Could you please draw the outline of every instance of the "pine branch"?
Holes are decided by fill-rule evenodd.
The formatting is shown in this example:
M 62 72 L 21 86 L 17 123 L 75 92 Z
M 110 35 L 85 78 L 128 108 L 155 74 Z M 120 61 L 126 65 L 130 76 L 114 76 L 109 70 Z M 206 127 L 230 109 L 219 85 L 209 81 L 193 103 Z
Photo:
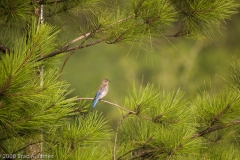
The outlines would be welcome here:
M 108 44 L 113 44 L 118 42 L 122 39 L 121 38 L 131 29 L 127 30 L 123 32 L 116 38 L 115 39 L 114 41 L 110 42 L 105 42 Z
M 220 129 L 227 128 L 223 126 L 215 126 L 215 127 L 213 126 L 221 117 L 231 106 L 232 105 L 228 104 L 214 119 L 209 127 L 204 130 L 199 132 L 200 133 L 196 133 L 193 137 L 197 136 L 198 137 L 212 132 L 215 131 L 214 128 L 218 130 Z M 222 127 L 224 128 L 221 128 Z
M 168 155 L 167 159 L 170 159 L 177 151 L 183 147 L 183 146 L 184 145 L 180 144 L 174 148 Z
M 85 40 L 86 40 L 92 36 L 94 34 L 102 30 L 99 27 L 98 29 L 92 32 L 90 32 L 80 36 L 69 42 L 64 46 L 58 50 L 48 54 L 38 59 L 38 61 L 40 61 L 57 55 L 65 52 L 74 51 L 78 49 L 79 49 L 91 46 L 99 43 L 105 41 L 105 38 L 100 39 L 93 42 L 89 43 L 85 45 L 83 45 L 83 43 L 78 46 L 70 48 L 67 48 L 71 45 L 85 38 Z M 116 21 L 107 26 L 108 27 L 110 27 L 118 23 L 120 23 L 124 21 L 134 17 L 134 15 L 131 15 L 127 17 Z
M 213 140 L 207 137 L 203 136 L 202 137 L 213 143 L 217 143 L 220 139 L 221 140 L 222 137 L 220 135 L 217 139 Z
M 157 150 L 155 149 L 151 149 L 153 150 L 145 150 L 147 151 L 144 150 L 141 152 L 133 156 L 130 156 L 132 157 L 125 159 L 128 160 L 138 159 L 141 158 L 142 159 L 143 158 L 147 155 Z
M 220 113 L 216 116 L 211 124 L 212 127 L 217 121 L 219 121 L 219 120 L 222 116 L 231 106 L 229 103 Z
M 44 141 L 38 141 L 30 143 L 23 147 L 13 152 L 12 154 L 15 154 L 23 150 L 32 145 L 39 144 L 37 143 L 42 143 Z
M 67 47 L 74 43 L 79 41 L 83 39 L 83 38 L 87 38 L 86 39 L 92 35 L 92 33 L 88 33 L 86 34 L 76 38 L 70 42 L 65 45 L 64 47 Z M 95 33 L 97 32 L 96 30 Z
M 198 132 L 191 137 L 191 138 L 195 138 L 208 134 L 218 130 L 224 129 L 232 126 L 240 124 L 240 119 L 238 120 L 236 120 L 228 124 L 220 126 L 221 125 L 217 126 L 210 127 L 206 130 Z
M 180 31 L 175 34 L 173 35 L 164 35 L 164 37 L 177 37 L 175 38 L 179 37 L 182 37 L 187 35 L 191 33 L 185 32 Z
M 139 2 L 136 6 L 134 10 L 135 15 L 137 16 L 138 14 L 139 9 L 141 8 L 145 0 L 143 0 L 139 1 Z
M 57 51 L 55 51 L 46 55 L 42 57 L 37 60 L 38 61 L 44 60 L 44 59 L 52 57 L 65 52 L 74 51 L 78 49 L 79 49 L 91 46 L 99 43 L 105 41 L 105 39 L 100 39 L 98 40 L 97 40 L 93 42 L 91 42 L 85 45 L 80 45 L 75 47 L 69 48 L 65 48 L 65 47 Z
M 117 160 L 121 160 L 122 158 L 128 154 L 138 150 L 143 148 L 141 147 L 134 149 L 128 151 L 119 157 L 118 158 Z
M 1 152 L 7 154 L 9 153 L 5 147 L 0 144 L 0 150 L 4 152 Z
M 130 113 L 141 117 L 147 120 L 153 121 L 152 120 L 152 119 L 148 117 L 140 115 L 136 112 L 123 107 L 119 105 L 102 99 L 98 100 L 104 103 L 111 104 L 109 105 L 115 106 L 121 109 L 122 110 L 126 111 Z M 92 100 L 95 98 L 76 98 L 75 101 L 82 100 Z
M 120 160 L 125 156 L 130 153 L 137 152 L 139 153 L 139 150 L 144 150 L 145 147 L 147 143 L 148 143 L 153 140 L 151 136 L 150 138 L 146 140 L 145 144 L 144 144 L 140 147 L 130 150 L 123 154 L 119 157 L 118 158 L 117 160 Z M 149 151 L 154 152 L 152 151 L 157 151 L 158 148 L 154 148 L 156 149 L 148 150 Z M 140 157 L 140 154 L 135 154 L 138 156 L 136 157 Z M 141 153 L 147 153 L 144 151 L 142 152 Z M 151 152 L 146 152 L 149 153 Z M 144 154 L 141 154 L 142 155 Z

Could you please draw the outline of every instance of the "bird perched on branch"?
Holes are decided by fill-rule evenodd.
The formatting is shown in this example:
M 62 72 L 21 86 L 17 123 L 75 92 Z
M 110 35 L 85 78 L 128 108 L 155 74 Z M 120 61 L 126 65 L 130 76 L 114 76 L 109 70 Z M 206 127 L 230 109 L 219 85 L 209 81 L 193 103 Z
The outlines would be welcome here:
M 102 99 L 108 92 L 108 86 L 110 81 L 107 79 L 103 79 L 101 84 L 97 92 L 93 101 L 92 109 L 93 107 L 94 109 L 96 105 L 98 101 L 98 100 Z

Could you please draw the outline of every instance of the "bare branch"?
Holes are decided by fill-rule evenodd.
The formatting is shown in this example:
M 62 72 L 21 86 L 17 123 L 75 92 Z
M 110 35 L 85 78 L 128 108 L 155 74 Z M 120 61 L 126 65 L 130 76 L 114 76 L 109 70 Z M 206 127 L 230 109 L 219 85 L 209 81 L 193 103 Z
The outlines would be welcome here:
M 101 39 L 97 40 L 93 42 L 91 42 L 85 45 L 81 44 L 81 45 L 70 48 L 67 48 L 65 47 L 57 51 L 55 51 L 42 57 L 37 60 L 38 61 L 44 60 L 44 59 L 52 57 L 65 52 L 74 51 L 78 49 L 79 49 L 91 46 L 99 43 L 104 41 L 106 39 Z
M 88 33 L 86 34 L 76 38 L 70 42 L 65 45 L 64 47 L 67 47 L 74 43 L 83 39 L 84 38 L 88 38 L 91 34 L 92 33 Z
M 98 100 L 104 103 L 111 104 L 109 105 L 115 106 L 121 109 L 122 110 L 126 111 L 132 114 L 136 115 L 145 119 L 148 120 L 152 121 L 152 119 L 148 117 L 142 115 L 138 115 L 137 112 L 133 111 L 119 105 L 102 99 Z M 78 100 L 92 100 L 95 98 L 76 98 L 75 100 L 77 101 Z
M 111 104 L 109 105 L 115 106 L 125 111 L 129 112 L 133 114 L 136 114 L 136 112 L 129 110 L 119 105 L 105 100 L 102 99 L 98 100 L 104 103 Z M 77 98 L 74 100 L 92 100 L 95 98 Z
M 69 48 L 68 47 L 73 44 L 85 38 L 86 39 L 87 39 L 92 36 L 92 34 L 96 33 L 102 30 L 100 28 L 92 32 L 90 32 L 80 36 L 69 42 L 64 46 L 58 50 L 48 54 L 38 59 L 38 61 L 45 60 L 43 59 L 49 58 L 62 53 L 71 51 L 87 47 L 97 44 L 101 42 L 105 41 L 105 38 L 97 40 L 93 42 L 91 42 L 85 45 L 82 45 L 85 43 L 83 43 L 80 45 L 75 47 Z M 108 27 L 110 27 L 118 23 L 120 23 L 133 17 L 135 16 L 133 15 L 131 15 L 127 17 L 119 20 L 107 26 Z

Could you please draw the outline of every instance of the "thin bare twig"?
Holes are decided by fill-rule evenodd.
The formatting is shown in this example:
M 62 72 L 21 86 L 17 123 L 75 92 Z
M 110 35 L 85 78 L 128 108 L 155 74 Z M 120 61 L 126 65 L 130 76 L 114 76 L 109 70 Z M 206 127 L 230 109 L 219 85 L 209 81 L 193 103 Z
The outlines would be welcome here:
M 59 80 L 63 71 L 64 67 L 65 67 L 66 63 L 72 55 L 73 55 L 74 51 L 72 53 L 68 54 L 68 55 L 65 59 L 60 71 L 59 75 L 57 79 Z
M 132 114 L 136 115 L 145 119 L 148 120 L 152 121 L 152 119 L 146 116 L 140 115 L 136 113 L 138 112 L 133 111 L 119 105 L 102 99 L 98 100 L 104 103 L 106 103 L 119 108 L 122 110 L 129 112 Z M 95 98 L 77 98 L 74 100 L 92 100 Z
M 79 49 L 91 46 L 99 43 L 104 41 L 106 39 L 100 39 L 89 43 L 85 45 L 82 45 L 81 43 L 81 45 L 70 48 L 65 48 L 65 47 L 60 49 L 60 50 L 55 51 L 42 57 L 37 60 L 38 61 L 44 60 L 44 59 L 52 57 L 65 52 L 74 51 L 78 49 Z
M 115 106 L 125 111 L 129 112 L 133 114 L 136 114 L 136 112 L 129 110 L 119 105 L 105 100 L 102 99 L 98 100 L 104 103 L 111 104 L 109 105 Z M 95 98 L 77 98 L 74 100 L 92 100 Z

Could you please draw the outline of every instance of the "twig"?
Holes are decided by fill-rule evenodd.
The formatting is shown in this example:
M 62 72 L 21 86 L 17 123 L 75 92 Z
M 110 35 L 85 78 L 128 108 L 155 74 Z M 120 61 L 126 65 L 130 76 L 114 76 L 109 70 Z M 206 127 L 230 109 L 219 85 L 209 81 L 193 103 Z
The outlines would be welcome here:
M 70 42 L 65 45 L 64 47 L 67 47 L 76 42 L 84 38 L 88 38 L 91 34 L 92 33 L 86 33 L 85 35 L 81 35 L 81 36 L 76 38 Z
M 219 120 L 221 117 L 231 106 L 232 105 L 228 104 L 214 119 L 209 127 L 205 129 L 204 130 L 197 133 L 192 136 L 193 137 L 198 136 L 196 137 L 201 136 L 205 134 L 207 134 L 212 132 L 214 131 L 210 131 L 214 128 L 217 127 L 217 128 L 222 127 L 224 126 L 217 126 L 213 127 L 214 124 L 218 121 L 219 121 Z
M 5 147 L 0 144 L 0 148 L 2 152 L 3 151 L 2 153 L 8 154 L 9 153 Z
M 58 77 L 58 81 L 60 79 L 61 75 L 66 64 L 66 63 L 73 54 L 75 52 L 73 52 L 69 54 L 68 55 L 65 59 L 60 71 L 60 73 Z
M 136 112 L 129 110 L 119 105 L 105 100 L 102 99 L 98 100 L 104 103 L 111 104 L 109 105 L 115 106 L 125 111 L 129 112 L 133 114 L 136 114 Z M 92 100 L 95 98 L 77 98 L 74 100 Z
M 175 152 L 176 154 L 176 150 L 177 151 L 183 147 L 183 146 L 184 145 L 180 144 L 177 146 L 168 154 L 167 159 L 170 159 L 174 154 Z
M 129 112 L 132 114 L 136 115 L 145 119 L 148 120 L 152 121 L 152 119 L 148 117 L 142 115 L 138 115 L 137 112 L 133 111 L 119 105 L 102 99 L 98 100 L 104 103 L 111 104 L 109 105 L 115 106 L 121 109 L 122 110 Z M 77 98 L 74 100 L 92 100 L 95 98 Z
M 152 150 L 143 151 L 125 160 L 130 160 L 137 159 L 141 158 L 141 159 L 146 155 L 152 152 L 156 151 L 156 149 L 152 149 Z
M 128 151 L 119 157 L 118 158 L 117 160 L 121 160 L 123 157 L 132 152 L 138 150 L 142 148 L 143 147 L 138 147 L 140 148 L 133 149 Z
M 215 122 L 219 121 L 219 120 L 221 117 L 231 106 L 229 103 L 220 113 L 216 116 L 211 124 L 212 127 L 215 123 Z
M 98 40 L 97 40 L 93 42 L 87 43 L 89 44 L 83 45 L 81 43 L 81 45 L 70 48 L 67 48 L 65 47 L 61 49 L 48 54 L 42 57 L 37 60 L 38 61 L 44 60 L 44 59 L 52 57 L 65 52 L 74 51 L 78 49 L 79 49 L 91 46 L 99 43 L 105 41 L 105 39 L 100 39 Z
M 143 150 L 145 147 L 145 145 L 146 144 L 153 140 L 152 137 L 154 136 L 151 136 L 151 137 L 147 139 L 145 143 L 145 144 L 143 144 L 142 146 L 128 151 L 120 156 L 119 156 L 117 160 L 121 160 L 122 158 L 128 154 L 133 152 L 136 151 L 140 150 L 141 148 Z M 150 150 L 153 151 L 155 150 Z M 157 149 L 156 147 L 155 149 Z M 146 152 L 145 151 L 145 153 L 146 153 Z M 139 154 L 138 155 L 139 157 Z M 125 159 L 126 159 L 126 158 L 125 157 Z
M 42 141 L 38 141 L 30 143 L 23 147 L 19 149 L 12 153 L 12 154 L 19 153 L 17 152 L 21 151 L 30 146 L 33 145 L 40 143 L 42 143 Z
M 195 133 L 191 138 L 195 138 L 208 134 L 218 130 L 224 129 L 238 124 L 240 123 L 240 119 L 238 120 L 236 120 L 228 124 L 220 126 L 215 126 L 211 127 L 206 130 Z

